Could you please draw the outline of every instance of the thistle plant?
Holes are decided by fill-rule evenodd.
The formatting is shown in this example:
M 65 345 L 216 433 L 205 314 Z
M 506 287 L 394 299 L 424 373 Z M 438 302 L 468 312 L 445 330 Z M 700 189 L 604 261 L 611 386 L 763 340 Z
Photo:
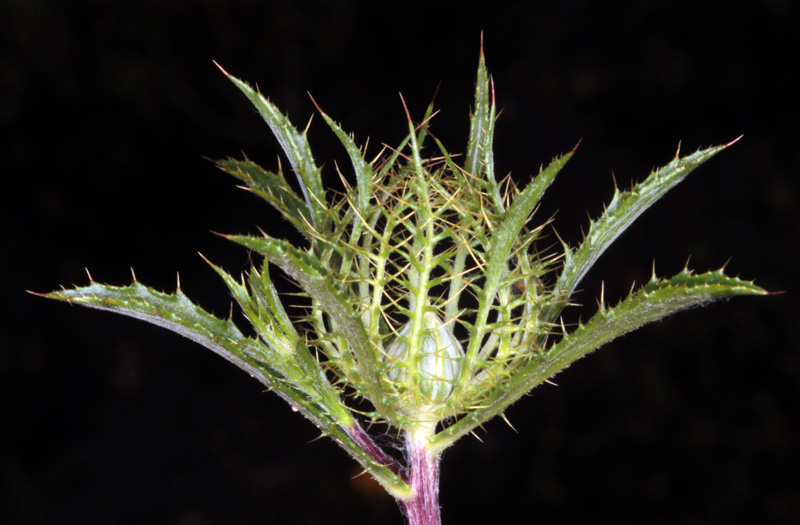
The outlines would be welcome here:
M 569 365 L 618 336 L 676 312 L 729 296 L 767 294 L 753 283 L 727 276 L 720 270 L 697 275 L 687 269 L 670 278 L 655 277 L 612 307 L 599 300 L 599 310 L 585 322 L 570 326 L 561 319 L 584 276 L 608 247 L 637 217 L 695 169 L 731 144 L 707 148 L 672 160 L 626 191 L 616 190 L 601 216 L 591 222 L 581 243 L 551 251 L 540 246 L 548 222 L 531 224 L 538 201 L 575 151 L 556 158 L 520 188 L 509 177 L 499 181 L 494 172 L 493 135 L 496 118 L 494 91 L 481 50 L 468 144 L 463 158 L 449 153 L 429 130 L 433 105 L 416 124 L 405 107 L 409 133 L 401 143 L 369 161 L 365 149 L 317 106 L 321 117 L 344 146 L 354 171 L 354 183 L 342 175 L 344 191 L 326 189 L 306 137 L 270 101 L 244 82 L 223 72 L 257 109 L 281 145 L 300 191 L 295 191 L 283 171 L 268 171 L 248 159 L 219 161 L 218 166 L 276 209 L 303 239 L 296 244 L 267 234 L 225 236 L 264 257 L 244 275 L 233 275 L 210 263 L 224 282 L 256 334 L 247 337 L 230 318 L 218 318 L 190 301 L 180 289 L 166 294 L 137 282 L 121 288 L 97 283 L 48 293 L 45 297 L 123 314 L 168 328 L 212 350 L 258 379 L 340 445 L 400 503 L 411 525 L 440 523 L 438 501 L 439 463 L 444 450 Z M 276 267 L 292 281 L 305 302 L 299 318 L 274 283 Z M 377 444 L 366 430 L 403 436 L 405 456 L 397 457 Z

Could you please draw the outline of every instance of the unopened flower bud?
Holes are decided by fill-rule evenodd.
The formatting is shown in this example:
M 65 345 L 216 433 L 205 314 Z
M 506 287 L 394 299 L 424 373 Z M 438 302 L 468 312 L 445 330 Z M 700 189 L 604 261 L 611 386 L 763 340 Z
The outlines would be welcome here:
M 444 325 L 434 312 L 425 312 L 423 320 L 424 330 L 421 340 L 421 348 L 416 358 L 416 366 L 410 360 L 407 338 L 411 335 L 412 322 L 407 323 L 398 333 L 398 337 L 385 351 L 392 364 L 387 373 L 388 378 L 402 391 L 403 384 L 409 382 L 409 371 L 417 374 L 416 382 L 425 404 L 432 402 L 441 403 L 447 400 L 452 393 L 455 382 L 461 371 L 464 351 L 448 326 Z

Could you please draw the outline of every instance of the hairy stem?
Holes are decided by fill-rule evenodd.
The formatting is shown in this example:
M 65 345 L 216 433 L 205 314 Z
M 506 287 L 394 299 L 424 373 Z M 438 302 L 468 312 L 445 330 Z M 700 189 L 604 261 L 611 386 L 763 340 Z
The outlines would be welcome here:
M 429 441 L 434 433 L 435 425 L 424 425 L 406 431 L 406 446 L 409 466 L 408 481 L 413 491 L 413 496 L 409 499 L 401 500 L 409 525 L 440 525 L 441 521 L 438 501 L 440 453 L 432 453 Z

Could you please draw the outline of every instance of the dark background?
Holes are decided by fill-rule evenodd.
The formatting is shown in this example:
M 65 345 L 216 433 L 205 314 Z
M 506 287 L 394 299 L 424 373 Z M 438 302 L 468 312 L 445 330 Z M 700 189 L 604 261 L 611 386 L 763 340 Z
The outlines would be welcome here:
M 279 235 L 282 227 L 266 205 L 242 191 L 207 160 L 244 154 L 274 169 L 280 149 L 245 98 L 214 67 L 211 60 L 262 88 L 301 127 L 314 112 L 306 90 L 360 142 L 397 144 L 405 133 L 400 91 L 418 119 L 440 82 L 433 131 L 455 152 L 465 147 L 481 29 L 502 112 L 495 137 L 497 172 L 525 181 L 540 165 L 584 139 L 573 160 L 548 192 L 538 218 L 555 216 L 558 233 L 572 243 L 613 194 L 613 176 L 623 188 L 671 159 L 680 141 L 685 153 L 744 135 L 743 140 L 705 165 L 648 212 L 611 248 L 585 281 L 579 314 L 590 316 L 603 279 L 610 301 L 649 277 L 653 260 L 660 275 L 677 273 L 687 261 L 700 272 L 720 267 L 782 294 L 763 298 L 739 298 L 668 319 L 620 339 L 531 394 L 507 412 L 518 434 L 499 421 L 488 423 L 482 443 L 469 436 L 444 455 L 441 499 L 444 523 L 510 522 L 673 523 L 787 523 L 799 521 L 800 365 L 797 330 L 798 118 L 795 88 L 797 7 L 788 0 L 728 2 L 616 1 L 397 3 L 342 1 L 326 3 L 243 0 L 171 1 L 7 0 L 0 4 L 0 117 L 3 187 L 0 191 L 3 232 L 0 376 L 0 523 L 403 523 L 395 503 L 364 476 L 342 450 L 318 436 L 315 428 L 235 367 L 176 335 L 130 319 L 45 301 L 25 293 L 87 282 L 85 266 L 97 281 L 126 284 L 133 266 L 140 281 L 161 289 L 173 289 L 178 270 L 185 293 L 220 316 L 231 308 L 225 287 L 196 252 L 235 273 L 249 268 L 250 254 L 209 232 L 256 232 L 256 225 Z M 318 117 L 310 130 L 311 145 L 330 178 L 347 158 Z

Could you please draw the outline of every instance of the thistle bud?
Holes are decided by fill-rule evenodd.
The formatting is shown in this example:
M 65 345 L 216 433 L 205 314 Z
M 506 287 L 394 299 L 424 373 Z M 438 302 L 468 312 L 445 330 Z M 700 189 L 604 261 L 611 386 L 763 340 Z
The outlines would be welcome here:
M 408 399 L 410 404 L 425 405 L 445 402 L 450 396 L 461 370 L 464 351 L 448 326 L 443 325 L 439 317 L 433 312 L 426 312 L 423 319 L 424 331 L 420 340 L 419 352 L 409 353 L 408 339 L 411 333 L 412 323 L 408 323 L 399 331 L 397 339 L 386 349 L 387 358 L 392 364 L 386 375 L 401 393 L 415 381 L 420 396 L 414 396 L 415 400 Z M 415 373 L 417 377 L 412 381 L 409 373 Z

